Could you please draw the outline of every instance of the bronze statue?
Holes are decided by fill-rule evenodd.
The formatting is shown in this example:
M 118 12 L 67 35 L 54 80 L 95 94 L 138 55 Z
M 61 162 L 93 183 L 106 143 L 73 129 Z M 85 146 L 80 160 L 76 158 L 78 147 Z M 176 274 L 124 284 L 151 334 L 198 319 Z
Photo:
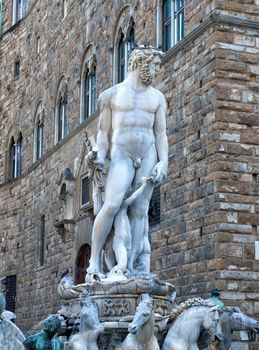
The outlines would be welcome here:
M 61 321 L 58 315 L 51 315 L 45 320 L 44 324 L 43 329 L 41 332 L 34 335 L 30 336 L 26 339 L 24 343 L 25 349 L 32 350 L 62 350 L 63 348 L 63 344 L 57 339 L 56 335 L 58 331 L 61 327 Z

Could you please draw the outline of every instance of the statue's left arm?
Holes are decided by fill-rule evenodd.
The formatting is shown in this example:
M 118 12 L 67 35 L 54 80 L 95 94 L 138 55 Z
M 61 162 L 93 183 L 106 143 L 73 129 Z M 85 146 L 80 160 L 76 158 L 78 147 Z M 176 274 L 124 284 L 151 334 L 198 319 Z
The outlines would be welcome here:
M 155 144 L 157 152 L 158 158 L 158 162 L 155 166 L 152 171 L 153 182 L 161 182 L 167 176 L 168 162 L 168 141 L 166 133 L 166 102 L 164 96 L 159 92 L 160 101 L 159 106 L 156 111 L 155 115 L 154 126 Z

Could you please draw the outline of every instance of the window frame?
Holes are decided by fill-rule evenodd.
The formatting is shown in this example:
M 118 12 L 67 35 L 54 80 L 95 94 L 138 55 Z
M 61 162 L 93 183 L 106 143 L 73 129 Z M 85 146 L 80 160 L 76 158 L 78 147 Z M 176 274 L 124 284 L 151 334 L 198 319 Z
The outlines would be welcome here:
M 80 123 L 81 123 L 88 119 L 96 112 L 97 108 L 97 83 L 96 85 L 97 77 L 96 73 L 97 69 L 97 63 L 95 54 L 90 55 L 86 54 L 85 58 L 82 65 L 81 76 L 80 109 Z
M 167 52 L 169 50 L 173 47 L 183 39 L 185 34 L 185 24 L 184 19 L 185 17 L 184 13 L 185 7 L 185 0 L 165 0 L 160 2 L 157 14 L 158 19 L 157 20 L 158 29 L 157 32 L 157 45 L 162 47 L 163 51 Z M 165 7 L 167 2 L 171 4 L 171 11 L 170 16 L 165 18 Z M 167 37 L 167 33 L 166 28 L 170 27 L 170 38 Z M 168 45 L 168 40 L 170 42 Z
M 44 154 L 45 153 L 44 144 L 45 135 L 44 124 L 44 110 L 43 105 L 41 100 L 38 104 L 35 115 L 34 125 L 33 136 L 33 162 L 35 162 L 41 158 Z
M 90 207 L 92 206 L 91 191 L 91 183 L 89 173 L 85 173 L 85 174 L 81 176 L 80 183 L 80 207 L 81 209 L 85 209 Z M 87 202 L 83 203 L 83 180 L 87 178 L 88 180 L 88 194 L 89 200 Z
M 23 139 L 21 131 L 18 136 L 17 140 L 12 136 L 10 140 L 9 147 L 9 179 L 15 179 L 21 176 L 22 174 L 22 166 L 23 146 Z
M 28 9 L 28 0 L 13 0 L 13 14 L 12 23 L 13 25 L 16 23 L 20 20 L 27 15 Z M 19 5 L 20 3 L 20 7 Z
M 55 116 L 55 144 L 56 144 L 63 140 L 69 133 L 68 109 L 68 90 L 67 81 L 64 76 L 62 76 L 58 85 L 57 93 L 56 95 Z
M 121 30 L 120 32 L 120 38 L 118 43 L 117 54 L 117 83 L 121 82 L 126 78 L 128 70 L 128 63 L 130 55 L 135 45 L 135 38 L 134 23 L 132 20 L 132 24 L 130 28 L 129 33 L 126 37 Z

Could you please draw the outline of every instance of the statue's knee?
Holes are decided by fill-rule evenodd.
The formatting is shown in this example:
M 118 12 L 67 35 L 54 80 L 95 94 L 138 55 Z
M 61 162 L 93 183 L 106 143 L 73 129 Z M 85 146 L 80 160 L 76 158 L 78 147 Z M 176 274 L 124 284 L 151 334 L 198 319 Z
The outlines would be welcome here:
M 111 217 L 113 217 L 118 211 L 120 207 L 121 206 L 117 203 L 107 203 L 105 206 L 106 214 Z

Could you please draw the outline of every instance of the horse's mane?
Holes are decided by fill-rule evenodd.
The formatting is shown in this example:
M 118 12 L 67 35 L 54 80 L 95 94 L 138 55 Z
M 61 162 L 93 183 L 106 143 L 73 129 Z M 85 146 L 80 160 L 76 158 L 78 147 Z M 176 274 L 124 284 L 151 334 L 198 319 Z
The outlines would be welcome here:
M 191 298 L 182 303 L 178 306 L 171 310 L 170 317 L 171 320 L 173 320 L 177 317 L 183 312 L 188 309 L 192 307 L 199 307 L 199 306 L 211 308 L 216 306 L 217 305 L 213 302 L 212 301 L 203 299 L 199 297 L 194 297 L 196 298 Z
M 223 307 L 225 308 L 220 309 L 220 313 L 226 312 L 227 313 L 232 313 L 230 314 L 235 313 L 240 313 L 241 311 L 239 307 L 235 307 L 234 305 L 233 307 L 227 306 Z

